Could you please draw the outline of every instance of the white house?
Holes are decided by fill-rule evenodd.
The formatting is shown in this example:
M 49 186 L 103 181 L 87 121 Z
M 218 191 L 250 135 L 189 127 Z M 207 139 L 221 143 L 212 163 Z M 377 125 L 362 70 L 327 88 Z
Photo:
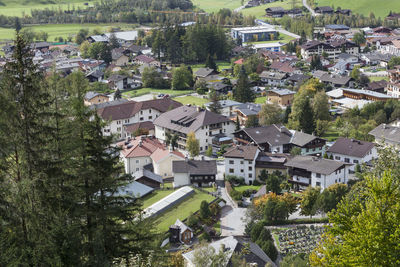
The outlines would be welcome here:
M 218 102 L 221 108 L 220 113 L 221 114 L 225 116 L 230 117 L 236 114 L 234 111 L 235 111 L 235 108 L 242 104 L 242 103 L 231 100 L 227 99 L 229 100 L 219 100 Z M 212 102 L 208 102 L 210 103 L 206 103 L 205 106 L 209 111 L 211 106 Z
M 187 135 L 191 132 L 195 133 L 196 139 L 199 139 L 200 152 L 205 152 L 212 143 L 212 139 L 216 136 L 222 136 L 222 135 L 233 138 L 233 133 L 235 130 L 235 123 L 225 116 L 211 112 L 202 108 L 189 105 L 185 105 L 174 109 L 164 113 L 159 116 L 154 120 L 155 130 L 155 136 L 164 143 L 166 140 L 167 133 L 176 134 L 179 136 L 178 143 L 178 147 L 185 150 L 186 146 Z
M 277 86 L 284 86 L 288 75 L 287 73 L 275 72 L 267 71 L 263 71 L 260 75 L 260 79 L 261 81 L 264 85 Z
M 141 136 L 118 143 L 118 146 L 122 148 L 120 155 L 125 167 L 125 172 L 129 174 L 133 174 L 143 169 L 146 165 L 153 164 L 154 172 L 164 178 L 171 177 L 172 175 L 172 162 L 176 160 L 184 160 L 184 155 L 177 151 L 172 151 L 167 148 L 154 137 Z
M 303 188 L 303 189 L 311 185 L 314 187 L 318 186 L 324 189 L 335 183 L 343 183 L 347 184 L 349 177 L 349 164 L 343 162 L 311 156 L 297 156 L 287 161 L 286 165 L 289 169 L 289 174 L 292 178 L 288 181 L 291 183 L 298 189 Z
M 256 159 L 259 155 L 260 151 L 257 146 L 251 145 L 245 146 L 237 146 L 229 150 L 224 154 L 225 160 L 225 175 L 233 175 L 239 177 L 243 177 L 247 185 L 248 184 L 252 184 L 256 178 Z
M 376 128 L 369 132 L 369 134 L 375 137 L 375 142 L 378 143 L 383 143 L 387 146 L 391 146 L 395 147 L 400 148 L 400 120 L 396 120 L 396 121 L 390 124 L 382 124 L 376 127 Z
M 378 158 L 377 151 L 375 144 L 371 142 L 362 141 L 354 139 L 340 138 L 327 150 L 327 154 L 330 158 L 332 156 L 334 160 L 341 161 L 347 163 L 354 164 L 348 168 L 351 174 L 353 173 L 357 164 L 369 163 L 371 161 Z
M 125 131 L 125 126 L 140 122 L 152 121 L 171 108 L 175 108 L 181 106 L 180 103 L 168 98 L 150 100 L 141 102 L 131 101 L 113 101 L 97 105 L 96 104 L 97 114 L 104 120 L 109 122 L 103 129 L 103 134 L 107 136 L 113 134 L 119 139 L 123 139 L 129 136 L 131 134 Z

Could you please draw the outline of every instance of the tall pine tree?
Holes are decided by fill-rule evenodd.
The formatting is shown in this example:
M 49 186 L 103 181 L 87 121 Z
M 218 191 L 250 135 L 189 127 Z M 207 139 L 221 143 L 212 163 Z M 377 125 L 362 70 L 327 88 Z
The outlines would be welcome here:
M 254 92 L 251 90 L 250 85 L 247 74 L 245 70 L 244 66 L 241 66 L 237 83 L 233 93 L 233 96 L 236 101 L 244 103 L 249 102 L 253 102 L 255 98 Z

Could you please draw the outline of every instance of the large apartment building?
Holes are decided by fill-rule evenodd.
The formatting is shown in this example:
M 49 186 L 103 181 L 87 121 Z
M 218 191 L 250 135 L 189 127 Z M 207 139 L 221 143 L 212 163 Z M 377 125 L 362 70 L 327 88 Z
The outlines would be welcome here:
M 326 53 L 328 59 L 336 60 L 341 53 L 345 50 L 345 53 L 353 55 L 359 55 L 359 47 L 355 43 L 348 41 L 341 41 L 323 42 L 314 40 L 308 42 L 301 46 L 301 55 L 306 59 L 313 56 L 313 55 L 317 55 L 322 56 L 323 53 Z

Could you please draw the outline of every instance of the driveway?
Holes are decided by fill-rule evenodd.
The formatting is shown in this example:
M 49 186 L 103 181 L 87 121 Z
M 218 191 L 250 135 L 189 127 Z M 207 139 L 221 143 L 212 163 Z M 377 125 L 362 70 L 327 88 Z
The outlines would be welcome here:
M 245 222 L 241 219 L 245 217 L 247 208 L 232 208 L 232 206 L 227 205 L 222 209 L 221 222 L 221 236 L 229 236 L 233 235 L 236 236 L 240 236 L 244 235 L 245 227 Z
M 315 17 L 316 15 L 316 14 L 312 8 L 307 4 L 307 0 L 302 0 L 303 4 L 304 8 L 305 7 L 310 11 L 311 15 Z

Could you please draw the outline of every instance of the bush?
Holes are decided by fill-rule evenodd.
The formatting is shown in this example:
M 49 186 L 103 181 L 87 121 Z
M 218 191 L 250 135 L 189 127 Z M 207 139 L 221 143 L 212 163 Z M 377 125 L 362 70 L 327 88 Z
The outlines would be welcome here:
M 203 234 L 200 235 L 199 238 L 200 241 L 206 240 L 208 242 L 212 241 L 211 240 L 211 238 L 209 234 L 205 231 L 204 230 Z
M 261 233 L 264 228 L 264 222 L 262 221 L 255 223 L 251 226 L 250 235 L 250 237 L 253 242 L 257 241 Z
M 273 241 L 272 240 L 268 240 L 263 242 L 261 247 L 263 251 L 267 254 L 272 261 L 275 261 L 277 259 L 278 253 L 278 252 L 275 246 Z
M 260 186 L 261 184 L 261 182 L 256 179 L 255 179 L 253 183 L 254 186 Z
M 241 185 L 245 184 L 245 181 L 243 177 L 240 177 L 232 175 L 227 175 L 225 178 L 225 180 L 229 181 L 232 184 L 237 185 Z
M 230 196 L 231 196 L 233 200 L 237 201 L 242 200 L 242 193 L 238 191 L 237 191 L 234 189 L 232 189 L 231 193 L 230 191 Z
M 199 221 L 198 216 L 197 216 L 193 214 L 192 215 L 191 214 L 187 220 L 187 225 L 192 228 L 193 228 L 197 226 Z

